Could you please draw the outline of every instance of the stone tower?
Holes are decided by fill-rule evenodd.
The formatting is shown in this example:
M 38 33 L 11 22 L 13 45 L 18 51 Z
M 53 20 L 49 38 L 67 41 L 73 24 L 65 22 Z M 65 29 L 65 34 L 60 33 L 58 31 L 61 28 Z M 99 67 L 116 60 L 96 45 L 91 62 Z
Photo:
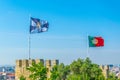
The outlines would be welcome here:
M 107 65 L 100 65 L 100 70 L 101 68 L 103 75 L 106 77 L 104 78 L 108 78 L 109 72 L 109 66 Z
M 19 80 L 22 75 L 27 78 L 26 79 L 26 80 L 30 80 L 29 76 L 30 74 L 31 73 L 27 70 L 25 69 L 30 66 L 31 66 L 33 62 L 38 63 L 40 62 L 44 64 L 43 65 L 45 65 L 48 70 L 47 74 L 47 78 L 50 78 L 52 66 L 60 64 L 59 63 L 59 61 L 57 60 L 47 60 L 46 59 L 45 64 L 43 59 L 31 59 L 29 60 L 25 59 L 23 60 L 16 60 L 15 74 L 15 80 Z
M 31 66 L 33 62 L 38 63 L 40 62 L 44 63 L 44 60 L 42 59 L 38 59 L 34 60 L 34 59 L 29 60 L 25 59 L 23 60 L 16 60 L 15 74 L 15 80 L 19 80 L 19 79 L 22 75 L 27 78 L 25 79 L 27 80 L 31 80 L 29 78 L 30 72 L 27 70 L 25 69 L 30 66 Z

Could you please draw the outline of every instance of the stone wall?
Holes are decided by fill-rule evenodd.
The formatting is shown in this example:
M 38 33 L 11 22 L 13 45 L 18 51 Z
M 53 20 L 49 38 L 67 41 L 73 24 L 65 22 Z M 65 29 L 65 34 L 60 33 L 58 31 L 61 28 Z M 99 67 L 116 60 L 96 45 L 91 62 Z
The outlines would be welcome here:
M 108 78 L 109 72 L 109 66 L 107 65 L 100 65 L 100 70 L 101 68 L 103 75 L 106 77 L 104 78 Z
M 19 80 L 19 79 L 22 75 L 27 78 L 25 79 L 27 80 L 31 80 L 29 78 L 30 72 L 27 70 L 25 69 L 30 66 L 31 66 L 33 62 L 38 63 L 40 62 L 44 64 L 45 65 L 48 70 L 47 74 L 47 78 L 49 78 L 51 74 L 50 72 L 53 66 L 60 64 L 59 63 L 59 61 L 57 60 L 47 60 L 46 59 L 45 64 L 43 59 L 31 59 L 29 60 L 25 59 L 23 60 L 16 60 L 15 73 L 15 80 Z

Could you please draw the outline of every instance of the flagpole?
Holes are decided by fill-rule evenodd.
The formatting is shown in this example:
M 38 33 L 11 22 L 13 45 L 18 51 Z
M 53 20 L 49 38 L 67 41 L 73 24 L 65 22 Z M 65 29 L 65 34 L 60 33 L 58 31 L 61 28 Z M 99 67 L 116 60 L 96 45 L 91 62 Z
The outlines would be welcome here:
M 87 53 L 86 58 L 89 58 L 89 44 L 88 33 L 87 35 L 87 51 L 86 49 Z
M 29 46 L 28 53 L 28 58 L 30 61 L 31 57 L 31 38 L 30 33 L 29 31 L 28 42 L 28 48 Z M 31 14 L 29 14 L 29 22 L 30 20 Z M 30 28 L 30 27 L 29 26 L 29 28 Z
M 29 61 L 31 58 L 31 38 L 29 33 Z

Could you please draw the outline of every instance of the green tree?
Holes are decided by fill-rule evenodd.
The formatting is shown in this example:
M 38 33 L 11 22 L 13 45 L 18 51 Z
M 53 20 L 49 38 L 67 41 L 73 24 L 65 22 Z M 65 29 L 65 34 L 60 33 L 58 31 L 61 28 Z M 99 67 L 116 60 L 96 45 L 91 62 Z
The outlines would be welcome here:
M 29 70 L 31 73 L 29 77 L 33 80 L 46 80 L 47 78 L 47 68 L 45 67 L 44 66 L 42 63 L 37 63 L 39 64 L 33 63 L 32 62 L 32 66 L 28 67 L 27 70 Z
M 53 80 L 65 80 L 70 71 L 69 68 L 69 66 L 65 66 L 62 62 L 60 65 L 57 65 L 52 68 L 51 75 L 50 79 Z
M 68 75 L 67 80 L 83 80 L 83 78 L 79 75 L 71 74 L 73 75 Z
M 73 61 L 70 65 L 70 67 L 71 73 L 77 75 L 77 74 L 81 74 L 83 72 L 80 70 L 84 62 L 82 58 L 81 60 L 80 57 L 77 61 Z
M 78 59 L 75 61 L 74 61 L 69 65 L 65 65 L 62 63 L 53 67 L 51 71 L 51 75 L 49 79 L 49 80 L 120 80 L 120 79 L 118 79 L 117 76 L 116 78 L 114 74 L 110 74 L 107 79 L 105 79 L 105 78 L 102 73 L 102 71 L 97 64 L 92 63 L 92 61 L 88 58 L 84 59 L 86 60 L 82 59 L 78 58 L 80 59 Z M 33 80 L 45 80 L 47 79 L 46 74 L 47 76 L 47 68 L 45 67 L 44 66 L 42 63 L 37 64 L 33 63 L 32 66 L 31 66 L 27 68 L 31 73 L 31 75 L 29 77 Z M 20 80 L 25 80 L 23 76 L 23 79 L 22 76 Z
M 101 70 L 97 64 L 93 64 L 89 58 L 84 59 L 86 60 L 80 59 L 78 59 L 78 60 L 71 63 L 70 66 L 70 70 L 71 72 L 70 73 L 72 74 L 68 75 L 67 80 L 105 80 L 105 79 L 103 75 Z
M 26 80 L 26 78 L 22 75 L 21 77 L 20 75 L 20 80 Z
M 110 74 L 109 75 L 107 79 L 108 80 L 120 80 L 120 79 L 119 79 L 115 76 L 116 75 L 112 73 Z
M 51 71 L 51 73 L 50 80 L 56 80 L 57 78 L 58 76 L 59 78 L 58 66 L 57 65 L 53 67 Z

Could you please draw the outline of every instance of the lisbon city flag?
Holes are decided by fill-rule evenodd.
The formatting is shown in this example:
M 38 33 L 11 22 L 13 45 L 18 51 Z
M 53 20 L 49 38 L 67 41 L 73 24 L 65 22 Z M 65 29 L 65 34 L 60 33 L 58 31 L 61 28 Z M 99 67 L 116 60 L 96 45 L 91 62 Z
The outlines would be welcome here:
M 45 20 L 39 20 L 41 19 L 31 17 L 30 24 L 30 33 L 39 33 L 48 31 L 48 27 L 49 25 L 47 21 Z
M 104 46 L 104 39 L 101 37 L 96 37 L 88 36 L 89 42 L 89 47 L 100 47 Z

